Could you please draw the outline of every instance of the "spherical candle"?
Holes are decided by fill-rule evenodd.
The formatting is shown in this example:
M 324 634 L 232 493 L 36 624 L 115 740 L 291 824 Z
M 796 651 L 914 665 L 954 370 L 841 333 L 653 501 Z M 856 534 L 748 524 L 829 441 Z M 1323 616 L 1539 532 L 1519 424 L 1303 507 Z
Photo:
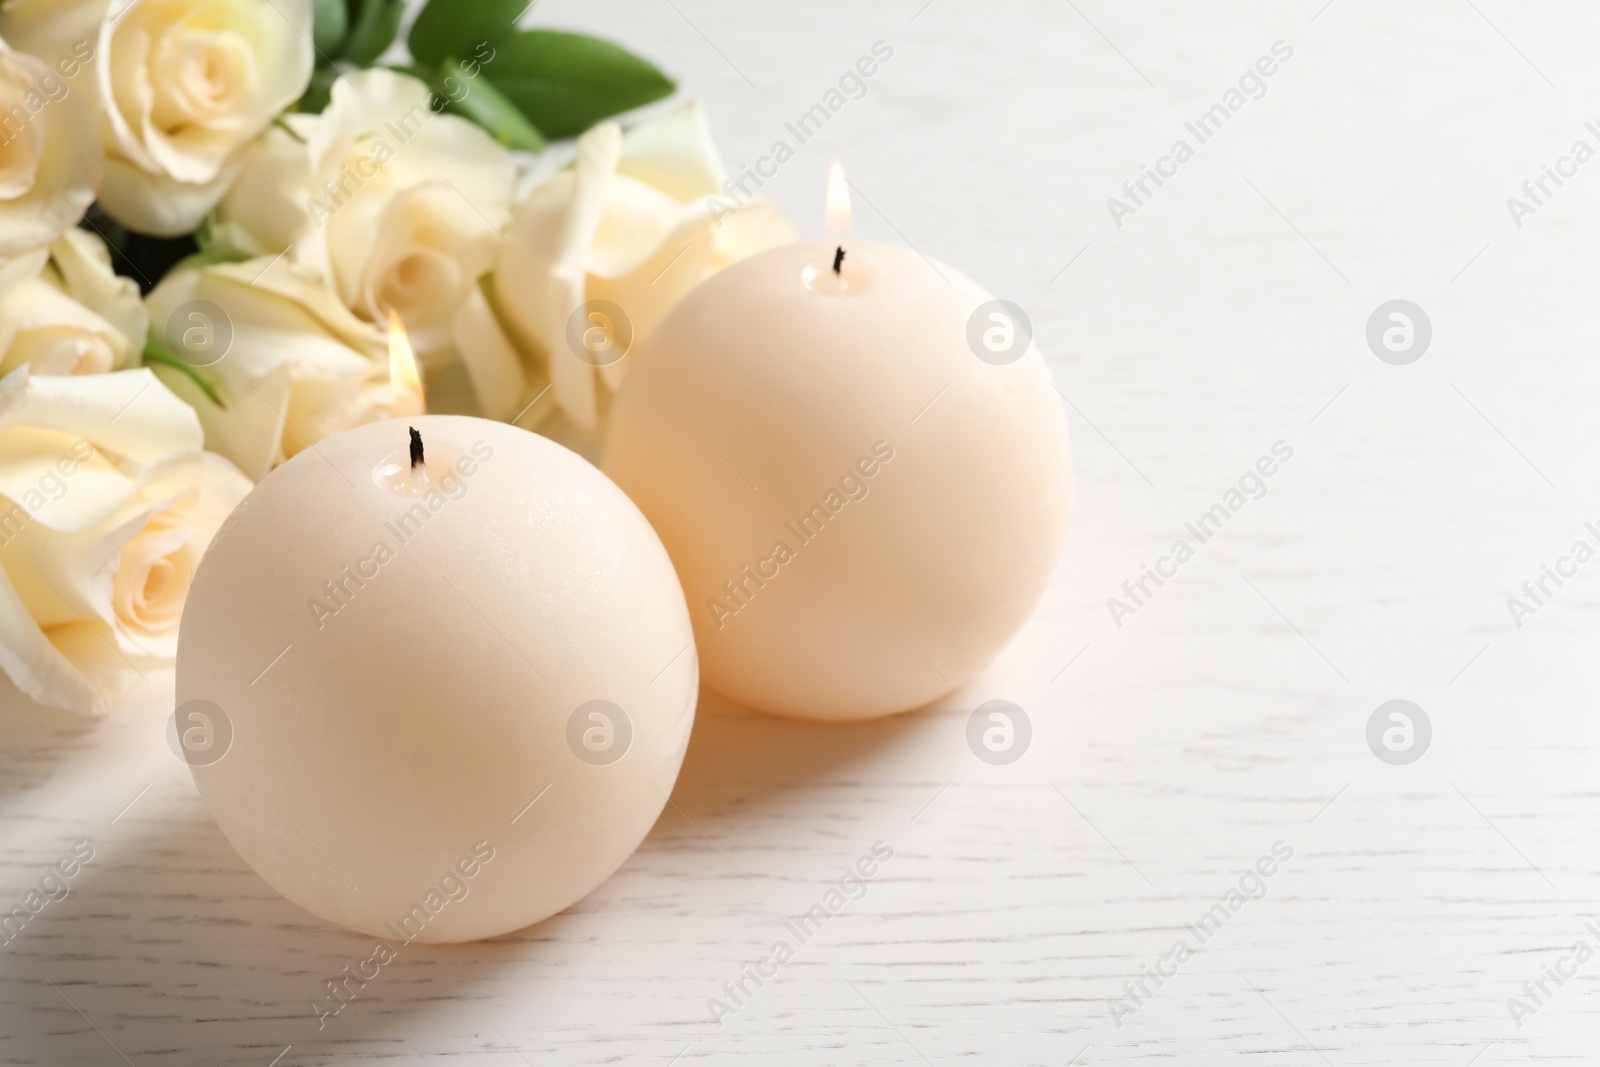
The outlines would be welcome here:
M 732 265 L 691 292 L 643 343 L 614 402 L 602 466 L 650 518 L 673 560 L 687 595 L 706 683 L 742 704 L 782 714 L 823 719 L 859 719 L 901 711 L 936 700 L 973 678 L 1019 629 L 1049 581 L 1065 533 L 1071 494 L 1069 446 L 1059 400 L 1024 319 L 955 272 L 904 248 L 849 242 L 790 245 Z
M 599 470 L 547 439 L 504 424 L 453 416 L 421 416 L 360 427 L 304 450 L 265 478 L 225 523 L 199 567 L 182 622 L 177 662 L 177 738 L 206 804 L 239 854 L 284 896 L 330 922 L 378 936 L 391 952 L 407 941 L 457 941 L 501 935 L 559 912 L 597 886 L 633 852 L 665 805 L 685 750 L 697 695 L 697 660 L 684 598 L 663 547 L 638 509 Z

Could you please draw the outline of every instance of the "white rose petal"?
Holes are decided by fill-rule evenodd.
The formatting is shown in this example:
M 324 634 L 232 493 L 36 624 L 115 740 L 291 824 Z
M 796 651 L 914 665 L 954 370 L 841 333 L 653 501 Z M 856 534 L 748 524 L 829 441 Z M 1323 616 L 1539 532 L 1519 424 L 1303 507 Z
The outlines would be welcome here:
M 525 406 L 522 399 L 528 392 L 528 376 L 516 351 L 505 335 L 481 287 L 473 287 L 452 322 L 452 332 L 484 417 L 502 420 L 514 419 Z
M 752 198 L 732 212 L 721 216 L 717 224 L 711 269 L 716 270 L 768 249 L 794 242 L 797 238 L 795 227 L 771 202 Z
M 350 75 L 334 83 L 329 106 L 315 123 L 303 122 L 311 168 L 310 226 L 294 247 L 297 260 L 323 271 L 347 306 L 366 321 L 382 325 L 391 309 L 400 316 L 424 365 L 437 369 L 458 353 L 478 368 L 472 379 L 483 410 L 513 408 L 522 398 L 483 391 L 514 385 L 521 373 L 505 366 L 486 374 L 487 364 L 511 348 L 503 339 L 489 339 L 488 353 L 467 353 L 455 329 L 459 311 L 476 297 L 480 277 L 492 270 L 502 243 L 499 231 L 509 217 L 516 173 L 509 153 L 480 128 L 456 116 L 435 112 L 428 87 L 414 78 L 375 68 Z M 478 318 L 476 344 L 498 328 L 497 322 Z
M 276 124 L 247 148 L 240 175 L 216 209 L 211 219 L 211 240 L 248 257 L 271 256 L 286 251 L 312 227 L 307 205 L 310 198 L 310 156 L 303 138 Z M 292 119 L 305 119 L 313 116 L 288 116 Z
M 137 362 L 148 332 L 149 316 L 136 283 L 130 278 L 116 274 L 113 269 L 109 250 L 98 235 L 75 228 L 67 231 L 51 245 L 48 269 L 43 276 L 70 297 L 115 327 L 127 341 L 127 355 L 116 363 L 115 370 Z
M 627 358 L 596 368 L 573 351 L 567 337 L 569 318 L 589 300 L 615 303 L 627 315 L 636 346 L 685 293 L 712 272 L 740 258 L 795 239 L 794 229 L 772 208 L 754 200 L 719 226 L 706 201 L 721 190 L 724 174 L 699 106 L 692 103 L 624 133 L 614 122 L 603 122 L 580 137 L 573 166 L 536 187 L 516 209 L 494 273 L 493 292 L 517 343 L 544 362 L 559 405 L 579 428 L 597 428 L 606 403 L 601 388 L 616 390 L 627 370 Z
M 19 47 L 59 66 L 82 65 L 72 91 L 93 97 L 100 117 L 100 137 L 108 158 L 100 201 L 108 213 L 133 230 L 170 237 L 192 231 L 221 197 L 240 168 L 245 147 L 306 90 L 314 64 L 312 0 L 129 0 L 113 5 L 105 0 L 8 0 L 0 14 L 0 32 Z
M 477 289 L 478 279 L 493 268 L 502 241 L 499 233 L 446 182 L 429 182 L 393 196 L 382 212 L 358 278 L 351 279 L 354 309 L 368 321 L 381 321 L 391 307 L 402 316 L 414 348 L 426 358 L 451 349 L 452 325 L 457 310 Z M 354 257 L 336 256 L 341 265 Z
M 720 194 L 726 171 L 714 144 L 703 108 L 692 101 L 651 121 L 637 124 L 625 135 L 617 170 L 684 204 Z
M 333 83 L 328 107 L 319 115 L 291 115 L 248 150 L 246 171 L 212 216 L 212 237 L 227 247 L 258 257 L 288 251 L 295 263 L 327 280 L 334 293 L 359 320 L 383 328 L 391 309 L 400 316 L 425 369 L 441 370 L 458 357 L 465 363 L 479 411 L 514 414 L 523 402 L 529 374 L 480 293 L 480 279 L 493 269 L 503 243 L 500 231 L 510 214 L 516 171 L 510 154 L 477 125 L 434 109 L 431 91 L 419 80 L 386 69 L 355 71 Z
M 18 52 L 0 39 L 0 261 L 15 257 L 50 243 L 80 220 L 95 197 L 103 172 L 103 158 L 93 114 L 83 94 L 43 60 Z
M 46 265 L 49 259 L 49 248 L 41 247 L 9 259 L 0 256 L 0 292 L 22 281 L 36 278 Z
M 172 351 L 182 352 L 188 312 L 201 300 L 208 315 L 220 311 L 224 319 L 214 327 L 231 338 L 225 355 L 202 371 L 216 382 L 228 406 L 221 410 L 180 372 L 162 369 L 162 380 L 196 407 L 205 430 L 207 447 L 229 458 L 248 475 L 259 480 L 275 465 L 309 445 L 358 424 L 387 416 L 393 405 L 383 332 L 353 315 L 321 279 L 285 259 L 268 258 L 233 264 L 217 264 L 172 273 L 148 297 L 154 332 Z
M 34 277 L 18 277 L 0 289 L 0 375 L 27 364 L 35 375 L 100 374 L 136 363 L 144 345 L 148 316 L 133 282 L 112 274 L 108 251 L 98 237 L 80 230 L 69 230 L 54 242 L 43 257 L 30 260 L 38 267 Z
M 199 451 L 201 432 L 195 413 L 145 369 L 79 377 L 35 378 L 24 367 L 0 379 L 0 666 L 20 689 L 40 702 L 98 715 L 107 712 L 144 667 L 169 663 L 175 652 L 178 619 L 196 566 L 216 527 L 249 490 L 250 482 L 224 458 Z
M 100 374 L 110 371 L 127 353 L 127 340 L 123 334 L 106 321 L 43 280 L 35 279 L 14 285 L 0 294 L 0 375 L 30 364 L 39 375 Z

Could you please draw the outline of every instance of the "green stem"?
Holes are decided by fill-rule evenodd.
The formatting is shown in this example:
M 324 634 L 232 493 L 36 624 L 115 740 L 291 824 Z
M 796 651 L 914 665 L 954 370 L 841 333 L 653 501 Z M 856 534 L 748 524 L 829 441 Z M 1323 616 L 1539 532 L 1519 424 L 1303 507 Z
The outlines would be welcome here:
M 145 365 L 156 364 L 173 368 L 186 376 L 216 405 L 226 411 L 227 405 L 216 384 L 198 369 L 154 339 L 148 339 L 142 357 Z

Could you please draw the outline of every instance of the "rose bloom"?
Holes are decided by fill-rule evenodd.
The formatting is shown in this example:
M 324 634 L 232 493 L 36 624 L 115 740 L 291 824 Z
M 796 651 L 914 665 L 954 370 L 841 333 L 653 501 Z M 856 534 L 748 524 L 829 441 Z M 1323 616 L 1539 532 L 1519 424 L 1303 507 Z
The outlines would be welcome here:
M 100 119 L 100 137 L 106 152 L 106 175 L 99 199 L 106 212 L 133 231 L 174 237 L 194 230 L 238 173 L 244 148 L 305 90 L 314 65 L 312 0 L 37 0 L 6 0 L 0 11 L 0 33 L 18 48 L 58 66 L 77 58 L 83 69 L 68 82 L 72 93 L 93 101 Z
M 603 122 L 579 137 L 574 164 L 535 188 L 516 209 L 495 269 L 492 289 L 514 343 L 548 374 L 554 401 L 577 428 L 597 428 L 628 365 L 626 356 L 610 363 L 574 350 L 569 324 L 586 301 L 605 300 L 623 309 L 636 346 L 681 297 L 708 275 L 736 260 L 796 239 L 794 228 L 769 202 L 751 199 L 736 211 L 714 217 L 707 199 L 721 194 L 725 173 L 698 105 L 692 103 L 623 132 L 615 122 Z
M 158 365 L 161 380 L 196 409 L 205 431 L 206 447 L 229 458 L 250 477 L 259 480 L 273 467 L 306 447 L 358 424 L 388 417 L 394 408 L 384 331 L 352 314 L 322 278 L 284 257 L 261 257 L 254 260 L 181 269 L 168 274 L 147 297 L 152 338 L 187 360 L 215 384 L 226 407 L 220 407 L 180 370 Z
M 383 326 L 391 309 L 399 315 L 425 368 L 438 371 L 459 356 L 463 360 L 482 414 L 505 419 L 517 412 L 527 387 L 518 358 L 496 325 L 478 281 L 492 269 L 502 245 L 500 230 L 510 216 L 516 172 L 510 154 L 481 128 L 454 115 L 438 113 L 430 89 L 421 81 L 382 68 L 351 73 L 333 84 L 329 106 L 319 115 L 290 115 L 251 149 L 240 181 L 218 207 L 211 224 L 214 239 L 249 256 L 291 251 L 294 261 L 326 279 L 342 303 L 362 321 Z
M 37 375 L 99 374 L 139 364 L 149 319 L 134 282 L 112 272 L 109 252 L 100 238 L 82 230 L 70 229 L 48 247 L 31 271 L 0 286 L 0 376 L 27 363 Z
M 24 366 L 0 379 L 0 666 L 19 689 L 38 702 L 83 713 L 106 714 L 146 670 L 171 664 L 175 653 L 180 613 L 198 563 L 217 527 L 250 489 L 250 482 L 225 459 L 201 451 L 202 433 L 193 409 L 164 388 L 148 369 L 63 377 L 34 375 Z
M 45 246 L 78 222 L 94 199 L 103 171 L 103 157 L 92 112 L 82 93 L 74 93 L 60 71 L 34 57 L 17 52 L 0 39 L 0 285 L 6 284 L 11 270 L 3 264 Z M 61 68 L 77 74 L 81 62 L 68 55 Z M 15 267 L 18 274 L 32 273 L 32 266 Z

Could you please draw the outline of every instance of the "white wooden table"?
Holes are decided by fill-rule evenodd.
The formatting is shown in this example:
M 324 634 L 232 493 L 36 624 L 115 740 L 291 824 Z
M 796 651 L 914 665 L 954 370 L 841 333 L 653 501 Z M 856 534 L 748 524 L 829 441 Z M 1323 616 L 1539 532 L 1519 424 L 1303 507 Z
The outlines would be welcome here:
M 1133 1063 L 1313 1065 L 1595 1062 L 1600 960 L 1572 956 L 1598 906 L 1597 561 L 1516 627 L 1505 603 L 1597 520 L 1600 161 L 1580 168 L 1517 228 L 1505 203 L 1600 119 L 1600 14 L 1575 0 L 1523 8 L 1502 0 L 1162 3 L 811 0 L 763 10 L 736 0 L 549 0 L 529 21 L 601 32 L 652 56 L 706 102 L 731 170 L 756 159 L 878 39 L 895 54 L 763 190 L 815 234 L 827 161 L 841 154 L 858 191 L 858 231 L 949 261 L 1028 310 L 1070 406 L 1080 490 L 1065 562 L 1035 619 L 986 675 L 933 711 L 857 727 L 806 725 L 753 716 L 707 693 L 674 801 L 642 848 L 611 881 L 564 915 L 495 943 L 413 947 L 320 1032 L 308 1003 L 366 941 L 323 925 L 277 896 L 234 855 L 163 740 L 171 677 L 155 677 L 125 712 L 99 725 L 13 705 L 0 720 L 0 907 L 11 908 L 78 839 L 92 839 L 95 857 L 0 955 L 0 1064 L 586 1063 Z M 895 850 L 874 879 L 720 1028 L 707 1007 L 878 840 Z M 1280 439 L 1294 458 L 1120 628 L 1106 606 Z M 1294 55 L 1118 229 L 1105 205 L 1282 39 Z M 1015 700 L 1032 717 L 1033 747 L 1009 767 L 979 762 L 965 744 L 967 714 L 990 698 Z M 1364 338 L 1374 308 L 1403 297 L 1427 311 L 1432 347 L 1409 366 L 1381 363 Z M 1395 767 L 1368 750 L 1368 716 L 1395 697 L 1425 708 L 1434 736 L 1423 759 Z M 1278 841 L 1290 857 L 1179 966 L 1170 950 Z M 1544 981 L 1543 1005 L 1515 1020 L 1507 1000 Z

